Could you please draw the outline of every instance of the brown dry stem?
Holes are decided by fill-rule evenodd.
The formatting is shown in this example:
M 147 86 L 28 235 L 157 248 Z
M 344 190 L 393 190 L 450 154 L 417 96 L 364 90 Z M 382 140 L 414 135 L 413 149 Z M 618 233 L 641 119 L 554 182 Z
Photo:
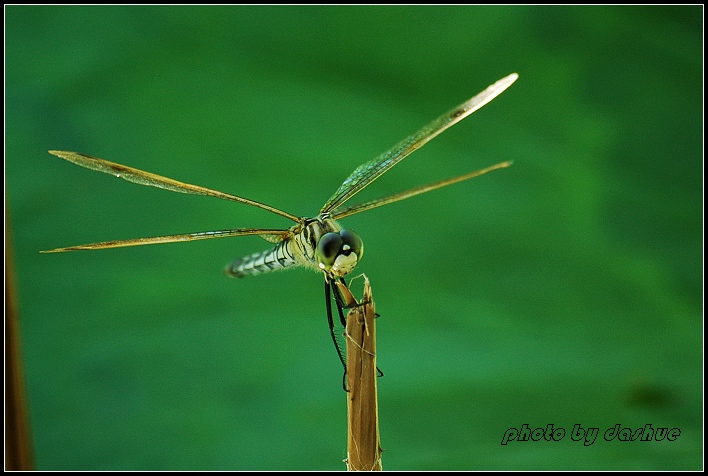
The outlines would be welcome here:
M 347 394 L 348 430 L 347 467 L 349 471 L 364 470 L 382 470 L 381 455 L 383 451 L 380 445 L 378 418 L 375 309 L 369 280 L 364 276 L 364 297 L 358 304 L 347 287 L 340 283 L 337 283 L 343 297 L 350 309 L 347 316 L 346 339 L 347 371 L 348 390 Z

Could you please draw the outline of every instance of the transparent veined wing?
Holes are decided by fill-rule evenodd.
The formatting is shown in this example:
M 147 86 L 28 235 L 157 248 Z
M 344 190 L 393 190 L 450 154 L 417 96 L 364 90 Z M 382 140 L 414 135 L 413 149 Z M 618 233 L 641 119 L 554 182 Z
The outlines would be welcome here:
M 223 230 L 153 237 L 119 240 L 115 240 L 74 246 L 52 249 L 53 250 L 40 251 L 40 253 L 51 253 L 71 251 L 104 249 L 177 242 L 191 241 L 216 238 L 252 235 L 259 235 L 268 241 L 274 243 L 281 241 L 291 236 L 291 230 L 247 228 L 239 228 L 241 229 Z
M 418 195 L 479 176 L 495 170 L 508 167 L 512 165 L 512 161 L 506 161 L 470 173 L 429 184 L 381 198 L 342 209 L 338 209 L 332 216 L 336 221 L 349 216 L 403 200 Z
M 271 206 L 252 200 L 196 185 L 186 183 L 148 172 L 98 158 L 75 152 L 50 150 L 49 153 L 85 168 L 112 175 L 130 182 L 142 185 L 155 187 L 180 193 L 211 196 L 226 200 L 234 201 L 257 207 L 290 219 L 299 223 L 300 219 L 295 216 Z
M 469 100 L 433 121 L 414 134 L 403 140 L 390 149 L 374 159 L 361 165 L 348 177 L 334 194 L 324 205 L 319 213 L 325 213 L 335 211 L 348 200 L 414 151 L 421 147 L 448 128 L 459 122 L 488 103 L 504 91 L 516 81 L 518 74 L 514 73 L 499 80 Z

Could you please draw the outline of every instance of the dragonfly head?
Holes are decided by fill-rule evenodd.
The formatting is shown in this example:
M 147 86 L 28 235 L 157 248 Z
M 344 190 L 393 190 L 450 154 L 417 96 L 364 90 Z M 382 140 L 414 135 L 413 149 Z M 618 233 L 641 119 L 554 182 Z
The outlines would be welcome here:
M 358 262 L 363 256 L 363 243 L 360 237 L 354 231 L 342 229 L 337 232 L 328 232 L 321 236 L 317 244 L 315 255 L 317 265 L 323 272 L 332 274 L 339 277 L 343 277 L 349 273 L 357 266 Z

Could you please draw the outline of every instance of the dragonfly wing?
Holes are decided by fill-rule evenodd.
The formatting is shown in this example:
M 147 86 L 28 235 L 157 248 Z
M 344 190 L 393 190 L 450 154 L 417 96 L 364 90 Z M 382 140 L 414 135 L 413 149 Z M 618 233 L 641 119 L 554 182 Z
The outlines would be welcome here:
M 390 149 L 374 159 L 359 166 L 343 183 L 335 193 L 324 205 L 320 213 L 330 212 L 335 210 L 352 197 L 410 154 L 424 145 L 442 132 L 481 108 L 500 94 L 516 81 L 518 74 L 514 73 L 499 80 L 480 93 L 459 106 L 433 121 L 419 131 L 403 140 Z
M 331 217 L 336 220 L 382 206 L 399 201 L 434 190 L 482 175 L 497 169 L 508 167 L 512 165 L 512 161 L 506 161 L 467 174 L 447 179 L 381 198 L 364 203 L 337 210 Z
M 259 236 L 266 241 L 273 244 L 276 244 L 282 241 L 288 236 L 281 233 L 278 234 L 260 234 Z
M 269 241 L 278 235 L 281 241 L 287 238 L 291 234 L 290 230 L 256 229 L 258 228 L 239 228 L 241 229 L 224 230 L 184 234 L 122 240 L 117 240 L 60 248 L 44 251 L 40 251 L 40 253 L 49 253 L 84 250 L 91 250 L 127 247 L 145 245 L 178 242 L 227 237 L 251 235 L 269 236 Z
M 283 211 L 256 201 L 199 186 L 186 183 L 102 159 L 75 152 L 50 150 L 49 153 L 85 168 L 112 175 L 137 184 L 155 187 L 176 192 L 190 194 L 212 196 L 218 198 L 242 203 L 264 209 L 268 211 L 288 218 L 296 222 L 300 221 L 298 217 Z

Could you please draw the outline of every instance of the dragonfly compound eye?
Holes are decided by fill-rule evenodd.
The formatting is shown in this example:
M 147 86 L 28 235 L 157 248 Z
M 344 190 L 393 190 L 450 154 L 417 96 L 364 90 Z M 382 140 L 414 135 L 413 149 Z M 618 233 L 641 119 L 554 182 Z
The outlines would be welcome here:
M 338 233 L 342 240 L 341 246 L 337 254 L 331 267 L 331 271 L 334 275 L 342 277 L 350 273 L 357 265 L 363 254 L 363 243 L 360 237 L 355 233 L 349 230 L 342 230 Z
M 341 230 L 340 235 L 343 241 L 342 253 L 347 254 L 354 253 L 357 257 L 359 261 L 363 257 L 363 242 L 358 234 L 350 230 Z
M 343 239 L 338 233 L 332 232 L 328 232 L 319 239 L 315 253 L 315 258 L 320 269 L 325 270 L 331 269 L 334 263 L 336 258 L 339 253 L 343 243 Z
M 318 267 L 324 271 L 329 271 L 338 276 L 344 276 L 353 270 L 363 255 L 363 243 L 361 239 L 355 232 L 348 230 L 342 230 L 339 232 L 330 232 L 323 235 L 318 242 L 315 256 Z

